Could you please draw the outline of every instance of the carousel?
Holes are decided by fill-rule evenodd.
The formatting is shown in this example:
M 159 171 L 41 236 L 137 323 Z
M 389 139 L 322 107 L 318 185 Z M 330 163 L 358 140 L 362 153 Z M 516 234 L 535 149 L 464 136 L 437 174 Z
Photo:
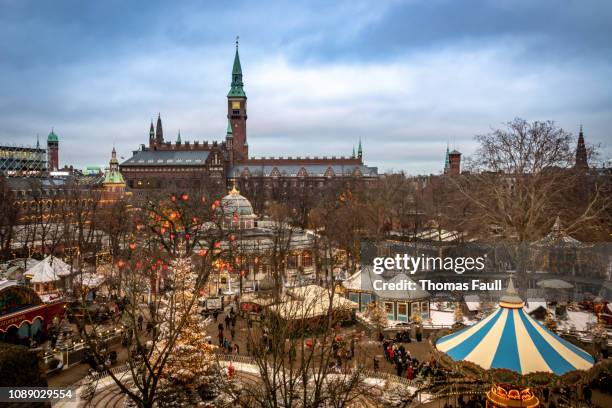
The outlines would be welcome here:
M 510 370 L 523 376 L 533 373 L 550 373 L 560 376 L 575 370 L 589 370 L 595 362 L 591 355 L 553 333 L 526 313 L 523 308 L 525 304 L 518 295 L 511 279 L 506 293 L 500 300 L 498 309 L 477 324 L 438 339 L 436 343 L 437 350 L 446 354 L 455 361 L 463 361 L 475 364 L 487 370 L 494 369 Z M 539 407 L 539 401 L 530 388 L 514 384 L 494 383 L 487 394 L 487 407 Z

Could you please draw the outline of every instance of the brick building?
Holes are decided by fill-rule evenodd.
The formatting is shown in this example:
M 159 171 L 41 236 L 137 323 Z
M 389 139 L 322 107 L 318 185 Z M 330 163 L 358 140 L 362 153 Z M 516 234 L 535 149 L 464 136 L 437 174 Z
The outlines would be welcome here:
M 322 186 L 330 180 L 345 179 L 371 181 L 378 178 L 377 168 L 363 165 L 363 150 L 360 142 L 358 152 L 350 157 L 296 157 L 262 158 L 248 157 L 249 148 L 247 134 L 247 98 L 244 88 L 242 70 L 237 46 L 236 48 L 230 90 L 227 96 L 227 129 L 224 141 L 202 142 L 183 142 L 179 133 L 175 142 L 168 141 L 164 137 L 161 115 L 158 115 L 157 123 L 150 125 L 148 146 L 142 144 L 140 149 L 133 152 L 133 156 L 120 164 L 120 170 L 127 184 L 127 188 L 135 192 L 151 190 L 216 187 L 223 190 L 234 184 L 255 183 L 265 188 L 275 184 L 285 185 L 308 181 L 311 186 Z

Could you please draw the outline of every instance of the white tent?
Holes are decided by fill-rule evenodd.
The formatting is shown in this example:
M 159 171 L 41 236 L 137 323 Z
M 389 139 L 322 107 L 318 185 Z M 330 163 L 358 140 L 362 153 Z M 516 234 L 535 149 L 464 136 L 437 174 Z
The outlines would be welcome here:
M 31 277 L 31 283 L 41 283 L 59 281 L 61 277 L 70 275 L 70 266 L 57 257 L 49 256 L 25 272 L 25 277 Z
M 78 275 L 76 277 L 76 281 L 89 288 L 96 288 L 104 282 L 105 278 L 103 275 L 97 274 L 87 273 L 83 273 L 82 276 Z

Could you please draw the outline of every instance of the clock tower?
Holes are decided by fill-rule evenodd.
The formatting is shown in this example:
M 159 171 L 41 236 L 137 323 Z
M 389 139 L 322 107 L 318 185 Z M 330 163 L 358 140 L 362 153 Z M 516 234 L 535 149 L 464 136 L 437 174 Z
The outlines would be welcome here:
M 236 40 L 236 49 L 232 72 L 232 79 L 230 91 L 227 96 L 228 100 L 228 118 L 232 136 L 232 147 L 234 159 L 238 161 L 248 159 L 248 146 L 246 132 L 247 108 L 247 98 L 243 88 L 242 72 L 238 49 L 238 37 Z

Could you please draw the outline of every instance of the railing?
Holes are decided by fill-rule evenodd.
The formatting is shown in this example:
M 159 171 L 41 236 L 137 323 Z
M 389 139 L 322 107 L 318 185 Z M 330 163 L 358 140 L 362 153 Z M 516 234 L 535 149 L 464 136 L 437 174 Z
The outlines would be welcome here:
M 389 373 L 383 372 L 379 372 L 369 369 L 364 369 L 360 371 L 365 377 L 385 380 L 402 384 L 407 386 L 418 387 L 428 384 L 422 380 L 418 379 L 410 380 L 404 377 L 402 377 Z M 246 364 L 257 365 L 255 358 L 249 356 L 245 356 L 219 353 L 218 358 L 219 361 L 233 362 Z
M 111 368 L 107 370 L 97 371 L 91 374 L 86 377 L 86 382 L 94 383 L 105 377 L 110 376 L 110 372 L 111 373 L 116 376 L 124 373 L 130 370 L 130 365 L 126 363 L 121 365 Z

